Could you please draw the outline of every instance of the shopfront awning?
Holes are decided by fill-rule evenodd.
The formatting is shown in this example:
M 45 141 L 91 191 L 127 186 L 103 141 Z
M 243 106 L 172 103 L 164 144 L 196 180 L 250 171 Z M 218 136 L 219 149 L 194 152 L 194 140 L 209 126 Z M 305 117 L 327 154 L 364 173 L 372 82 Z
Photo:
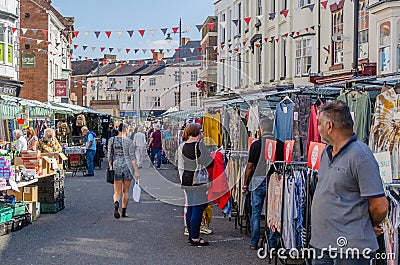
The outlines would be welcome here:
M 91 109 L 76 105 L 66 103 L 52 102 L 47 102 L 51 105 L 56 107 L 60 107 L 66 109 L 70 109 L 72 113 L 76 114 L 85 113 L 101 115 L 105 116 L 109 116 L 109 114 L 97 111 Z

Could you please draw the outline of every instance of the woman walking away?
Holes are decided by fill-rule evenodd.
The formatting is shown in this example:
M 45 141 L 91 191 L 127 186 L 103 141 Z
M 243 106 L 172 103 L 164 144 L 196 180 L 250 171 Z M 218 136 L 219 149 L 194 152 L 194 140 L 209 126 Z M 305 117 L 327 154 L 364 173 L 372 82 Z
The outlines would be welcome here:
M 124 123 L 120 123 L 118 130 L 118 135 L 109 139 L 108 154 L 109 168 L 114 170 L 114 193 L 113 197 L 114 205 L 114 217 L 118 219 L 120 218 L 119 207 L 119 203 L 122 195 L 122 217 L 128 217 L 126 211 L 129 199 L 129 189 L 134 175 L 136 179 L 139 179 L 139 172 L 136 164 L 136 160 L 133 143 L 131 139 L 127 138 L 128 130 L 128 125 Z
M 211 157 L 209 152 L 203 142 L 201 142 L 202 137 L 201 126 L 200 124 L 193 123 L 188 125 L 187 125 L 184 131 L 183 137 L 186 141 L 182 148 L 182 153 L 179 154 L 183 160 L 182 188 L 185 190 L 186 198 L 188 206 L 186 216 L 186 222 L 189 234 L 189 240 L 192 246 L 207 246 L 209 243 L 200 237 L 200 227 L 202 219 L 203 210 L 208 206 L 207 189 L 207 184 L 203 184 L 193 185 L 194 173 L 198 164 L 203 165 L 210 168 L 213 164 L 213 160 Z
M 133 140 L 135 148 L 135 153 L 137 160 L 137 164 L 138 168 L 142 168 L 143 162 L 143 157 L 145 156 L 146 152 L 146 144 L 147 146 L 146 138 L 145 134 L 143 132 L 143 128 L 141 127 L 139 127 L 137 131 L 137 133 L 135 133 L 134 140 Z

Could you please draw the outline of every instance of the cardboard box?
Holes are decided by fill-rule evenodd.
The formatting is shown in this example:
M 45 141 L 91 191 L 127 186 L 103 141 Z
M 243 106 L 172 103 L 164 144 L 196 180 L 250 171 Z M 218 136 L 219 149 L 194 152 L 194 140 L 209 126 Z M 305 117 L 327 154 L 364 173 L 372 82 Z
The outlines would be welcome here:
M 39 151 L 33 151 L 27 150 L 29 151 L 22 151 L 21 154 L 22 158 L 30 158 L 37 159 L 41 157 L 41 152 Z
M 38 217 L 39 219 L 40 213 L 40 202 L 26 202 L 28 210 L 28 211 L 31 215 L 32 219 L 32 221 L 36 221 Z
M 28 186 L 20 188 L 21 192 L 16 192 L 11 190 L 7 191 L 7 195 L 13 195 L 16 197 L 17 201 L 29 201 L 38 202 L 38 186 L 36 185 L 31 185 L 33 186 Z
M 55 171 L 52 167 L 52 163 L 50 158 L 46 156 L 43 156 L 42 159 L 42 171 L 43 175 L 51 174 L 55 172 Z
M 42 153 L 42 157 L 46 157 L 53 158 L 57 159 L 59 165 L 59 169 L 62 169 L 63 167 L 63 163 L 69 159 L 62 153 Z

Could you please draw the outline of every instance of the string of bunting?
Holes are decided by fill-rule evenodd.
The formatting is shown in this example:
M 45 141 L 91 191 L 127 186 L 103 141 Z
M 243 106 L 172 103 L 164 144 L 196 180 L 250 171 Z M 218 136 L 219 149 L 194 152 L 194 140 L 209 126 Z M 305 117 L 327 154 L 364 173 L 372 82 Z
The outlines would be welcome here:
M 126 32 L 131 39 L 137 31 L 142 38 L 144 38 L 145 34 L 149 33 L 154 37 L 158 29 L 137 29 L 135 30 L 117 30 L 113 31 L 109 30 L 82 31 L 76 30 L 74 31 L 64 30 L 63 33 L 66 34 L 72 33 L 75 38 L 81 36 L 88 37 L 91 33 L 98 39 L 101 35 L 105 35 L 105 37 L 110 38 L 113 36 L 122 37 Z M 17 28 L 11 27 L 12 33 L 16 33 L 19 29 L 23 36 L 29 32 L 31 32 L 35 36 L 39 33 L 45 36 L 49 35 L 48 34 L 48 30 L 44 29 Z M 272 21 L 276 19 L 278 14 L 282 15 L 285 19 L 289 15 L 291 11 L 286 9 L 284 9 L 277 12 L 273 12 L 268 14 L 268 19 Z M 179 27 L 165 27 L 159 29 L 163 35 L 166 36 L 167 32 L 172 30 L 172 34 L 177 34 L 179 30 Z M 300 14 L 304 10 L 309 9 L 312 13 L 315 8 L 315 3 L 302 7 L 298 7 L 294 9 L 295 12 Z M 214 30 L 216 25 L 219 24 L 222 28 L 226 28 L 227 24 L 227 21 L 222 21 L 218 23 L 207 23 L 207 26 L 211 31 Z M 245 17 L 241 19 L 248 25 L 249 25 L 252 20 L 252 17 Z M 328 0 L 319 2 L 323 9 L 327 9 Z M 237 27 L 240 21 L 239 19 L 232 19 L 231 22 Z M 196 24 L 195 26 L 199 32 L 203 29 L 203 24 Z M 185 33 L 189 33 L 192 27 L 188 25 L 184 27 Z M 265 15 L 260 15 L 255 17 L 257 19 L 261 21 Z M 341 1 L 345 1 L 346 0 L 333 0 L 338 6 Z M 5 32 L 9 27 L 3 27 Z M 366 9 L 369 7 L 365 4 L 364 8 Z

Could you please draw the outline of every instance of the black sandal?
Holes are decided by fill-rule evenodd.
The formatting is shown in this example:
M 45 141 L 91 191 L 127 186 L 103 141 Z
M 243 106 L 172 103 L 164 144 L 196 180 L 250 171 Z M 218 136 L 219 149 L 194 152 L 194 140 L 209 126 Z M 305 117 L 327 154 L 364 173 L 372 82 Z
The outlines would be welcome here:
M 208 246 L 209 244 L 209 242 L 201 238 L 200 237 L 199 241 L 193 241 L 193 239 L 191 239 L 191 246 Z

